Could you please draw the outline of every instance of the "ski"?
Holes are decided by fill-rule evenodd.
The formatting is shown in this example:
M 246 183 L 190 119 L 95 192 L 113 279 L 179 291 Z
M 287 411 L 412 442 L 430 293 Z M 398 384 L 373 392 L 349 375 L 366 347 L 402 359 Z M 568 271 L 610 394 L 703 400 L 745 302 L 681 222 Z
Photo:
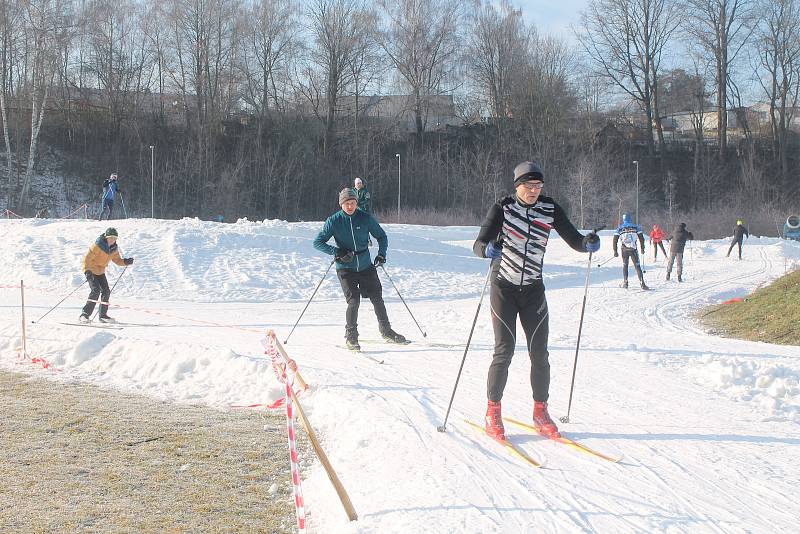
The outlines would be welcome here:
M 72 326 L 76 326 L 91 327 L 101 329 L 111 329 L 120 330 L 124 328 L 121 326 L 117 326 L 113 324 L 101 323 L 77 323 L 63 322 L 59 324 Z
M 615 463 L 621 461 L 621 457 L 617 458 L 604 454 L 564 436 L 557 438 L 549 438 L 538 432 L 534 426 L 509 417 L 503 417 L 503 420 L 516 426 L 556 442 L 561 443 L 586 454 L 593 456 Z
M 360 341 L 372 344 L 373 343 L 377 344 L 380 343 L 399 345 L 407 345 L 412 343 L 411 339 L 403 342 L 400 342 L 383 339 L 382 340 L 368 339 L 364 339 Z
M 501 440 L 490 438 L 487 436 L 483 427 L 468 420 L 464 421 L 478 432 L 502 446 L 512 455 L 522 460 L 535 468 L 540 468 L 543 466 L 508 440 Z

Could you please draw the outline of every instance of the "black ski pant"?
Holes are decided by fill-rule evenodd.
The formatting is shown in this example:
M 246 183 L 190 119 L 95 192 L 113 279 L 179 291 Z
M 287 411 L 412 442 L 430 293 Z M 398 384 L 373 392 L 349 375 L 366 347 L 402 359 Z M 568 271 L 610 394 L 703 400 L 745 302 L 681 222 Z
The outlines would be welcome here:
M 530 285 L 519 286 L 496 280 L 491 283 L 490 296 L 491 312 L 495 341 L 493 358 L 489 367 L 487 383 L 487 396 L 490 401 L 497 402 L 501 400 L 508 376 L 508 371 L 514 352 L 516 341 L 516 325 L 518 315 L 527 341 L 528 354 L 531 361 L 530 380 L 534 401 L 547 402 L 549 395 L 550 371 L 548 348 L 549 318 L 544 285 L 541 279 Z
M 729 256 L 734 246 L 738 244 L 738 258 L 741 259 L 742 257 L 742 239 L 736 239 L 734 238 L 730 244 L 729 248 L 727 252 L 726 257 Z
M 666 278 L 669 279 L 672 271 L 673 263 L 676 263 L 676 273 L 679 280 L 680 280 L 682 276 L 683 266 L 683 252 L 671 252 L 668 260 L 666 274 Z
M 357 329 L 358 317 L 358 312 L 362 295 L 371 300 L 381 331 L 389 327 L 389 321 L 385 305 L 382 296 L 382 287 L 375 267 L 371 266 L 361 272 L 345 269 L 336 270 L 347 303 L 346 318 L 346 330 Z
M 658 242 L 653 244 L 654 254 L 654 260 L 657 260 L 658 251 L 659 245 L 661 249 L 664 256 L 665 257 L 667 257 L 667 253 L 663 244 L 663 242 Z
M 98 220 L 102 220 L 104 215 L 108 210 L 107 220 L 111 220 L 112 212 L 113 212 L 114 200 L 107 199 L 103 200 L 102 209 L 100 216 Z
M 90 293 L 87 301 L 82 310 L 83 315 L 84 314 L 90 317 L 95 307 L 95 301 L 100 297 L 102 302 L 107 304 L 100 304 L 100 316 L 104 318 L 107 314 L 109 297 L 111 292 L 108 283 L 106 274 L 96 275 L 90 271 L 86 271 L 85 276 L 90 288 Z
M 638 251 L 635 249 L 630 249 L 623 247 L 621 252 L 623 264 L 623 277 L 624 281 L 628 281 L 628 266 L 630 261 L 632 260 L 635 269 L 639 280 L 643 283 L 643 273 L 640 265 Z

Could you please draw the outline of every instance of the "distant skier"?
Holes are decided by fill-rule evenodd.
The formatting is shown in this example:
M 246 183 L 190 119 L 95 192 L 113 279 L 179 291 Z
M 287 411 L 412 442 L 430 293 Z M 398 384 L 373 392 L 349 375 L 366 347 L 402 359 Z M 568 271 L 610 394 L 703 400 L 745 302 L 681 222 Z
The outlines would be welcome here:
M 514 169 L 515 194 L 501 199 L 490 208 L 473 246 L 473 251 L 477 256 L 494 259 L 491 274 L 490 305 L 495 342 L 493 358 L 488 370 L 487 385 L 487 409 L 485 419 L 485 431 L 488 436 L 500 440 L 505 439 L 501 410 L 501 402 L 516 341 L 516 325 L 518 316 L 526 337 L 531 366 L 530 379 L 533 395 L 533 423 L 540 433 L 549 437 L 559 437 L 558 428 L 548 413 L 547 404 L 549 396 L 550 372 L 548 347 L 549 317 L 542 274 L 544 258 L 551 228 L 555 230 L 570 247 L 579 252 L 596 252 L 600 246 L 600 239 L 594 232 L 584 236 L 576 230 L 561 207 L 552 198 L 540 195 L 544 182 L 543 172 L 537 163 L 527 160 Z
M 658 248 L 660 247 L 662 251 L 664 256 L 667 257 L 667 253 L 663 244 L 666 234 L 661 228 L 658 224 L 654 224 L 650 233 L 650 242 L 652 247 L 654 251 L 654 262 L 657 258 Z
M 405 337 L 395 332 L 391 327 L 382 295 L 382 288 L 376 268 L 385 263 L 388 241 L 386 233 L 372 216 L 357 207 L 357 192 L 350 188 L 345 188 L 339 194 L 339 205 L 343 208 L 329 217 L 312 244 L 318 250 L 335 257 L 337 273 L 347 304 L 345 337 L 348 348 L 355 350 L 361 350 L 358 341 L 359 334 L 357 329 L 359 305 L 362 294 L 370 299 L 378 320 L 380 333 L 386 341 L 398 343 L 406 343 Z M 367 243 L 370 235 L 376 237 L 379 246 L 378 253 L 372 263 Z M 331 237 L 335 239 L 336 247 L 327 244 Z
M 749 234 L 748 230 L 744 225 L 742 220 L 737 220 L 734 230 L 733 238 L 730 244 L 729 248 L 725 257 L 729 257 L 734 245 L 738 245 L 738 259 L 741 260 L 742 258 L 742 245 L 744 237 L 747 236 L 749 239 Z
M 356 189 L 358 208 L 372 216 L 371 199 L 371 195 L 360 177 L 356 177 L 354 181 L 355 191 Z
M 104 215 L 108 210 L 107 220 L 111 219 L 115 199 L 115 195 L 119 192 L 116 173 L 110 175 L 110 177 L 103 182 L 102 209 L 100 216 L 98 220 L 102 220 Z
M 105 271 L 106 268 L 111 261 L 120 266 L 132 265 L 134 261 L 133 257 L 121 258 L 116 242 L 119 234 L 115 228 L 108 228 L 89 248 L 82 261 L 82 268 L 90 288 L 90 294 L 79 318 L 81 322 L 89 322 L 98 297 L 101 298 L 99 321 L 105 323 L 112 323 L 116 321 L 107 314 L 110 291 Z
M 686 241 L 695 239 L 692 233 L 686 230 L 686 224 L 683 222 L 676 224 L 672 234 L 666 239 L 670 240 L 670 251 L 667 265 L 666 276 L 666 280 L 670 280 L 673 263 L 677 261 L 676 270 L 677 278 L 678 282 L 682 282 L 683 262 L 683 257 Z
M 358 208 L 372 216 L 371 201 L 371 194 L 367 189 L 363 181 L 360 177 L 356 177 L 354 181 L 355 190 L 358 198 L 357 200 Z M 368 246 L 374 246 L 371 237 L 368 240 Z
M 632 260 L 642 289 L 647 290 L 650 288 L 644 282 L 642 269 L 640 265 L 637 249 L 637 241 L 640 246 L 642 255 L 645 253 L 644 237 L 641 228 L 632 222 L 630 214 L 626 213 L 623 216 L 623 223 L 614 231 L 613 243 L 614 257 L 619 257 L 618 246 L 618 242 L 621 242 L 621 248 L 623 264 L 623 282 L 621 287 L 628 289 L 628 265 L 630 260 Z

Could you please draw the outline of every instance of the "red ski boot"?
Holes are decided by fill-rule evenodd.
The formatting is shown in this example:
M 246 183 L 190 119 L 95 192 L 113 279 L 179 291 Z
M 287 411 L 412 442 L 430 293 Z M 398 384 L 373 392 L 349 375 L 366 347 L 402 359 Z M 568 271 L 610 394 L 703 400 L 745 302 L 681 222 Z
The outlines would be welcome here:
M 494 402 L 489 400 L 487 406 L 487 410 L 485 418 L 485 432 L 487 436 L 496 440 L 504 441 L 505 439 L 504 429 L 501 412 L 501 402 Z
M 534 426 L 539 433 L 544 436 L 551 439 L 561 437 L 556 425 L 549 415 L 546 402 L 541 402 L 535 401 L 533 411 L 533 420 Z

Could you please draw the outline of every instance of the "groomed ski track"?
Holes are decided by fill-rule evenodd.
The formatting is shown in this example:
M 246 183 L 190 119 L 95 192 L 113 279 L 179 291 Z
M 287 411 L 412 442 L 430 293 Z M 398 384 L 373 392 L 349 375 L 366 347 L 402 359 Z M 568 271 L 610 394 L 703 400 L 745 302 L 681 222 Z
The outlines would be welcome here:
M 390 241 L 387 268 L 428 337 L 422 336 L 387 280 L 381 277 L 393 328 L 415 342 L 409 346 L 364 342 L 363 349 L 386 360 L 381 366 L 342 348 L 344 305 L 332 271 L 286 347 L 312 389 L 300 399 L 361 519 L 349 524 L 325 473 L 318 464 L 302 473 L 312 532 L 774 532 L 795 530 L 800 508 L 796 498 L 800 451 L 800 354 L 797 348 L 723 339 L 705 333 L 691 314 L 702 305 L 741 296 L 782 274 L 787 264 L 800 263 L 800 245 L 771 238 L 747 239 L 742 262 L 725 256 L 728 240 L 693 242 L 686 252 L 684 282 L 664 281 L 664 259 L 654 263 L 648 246 L 645 280 L 655 291 L 622 290 L 619 260 L 596 266 L 610 254 L 608 233 L 594 261 L 570 424 L 559 424 L 566 435 L 623 461 L 615 465 L 507 426 L 509 438 L 544 466 L 535 470 L 465 425 L 464 419 L 479 422 L 485 409 L 485 378 L 493 341 L 486 295 L 445 434 L 435 431 L 443 418 L 489 263 L 470 254 L 476 228 L 385 225 Z M 261 353 L 261 332 L 273 327 L 283 342 L 328 263 L 310 247 L 320 223 L 160 221 L 144 220 L 115 221 L 123 250 L 137 259 L 116 287 L 110 312 L 125 329 L 109 331 L 58 324 L 76 320 L 87 291 L 80 290 L 40 323 L 28 326 L 29 347 L 62 372 L 15 364 L 19 332 L 18 289 L 0 289 L 0 365 L 59 380 L 82 380 L 179 402 L 205 403 L 219 408 L 275 400 L 281 391 Z M 0 285 L 26 280 L 29 319 L 38 317 L 81 282 L 79 257 L 107 225 L 104 221 L 0 221 L 0 252 L 8 261 Z M 565 414 L 587 257 L 572 251 L 553 233 L 544 264 L 550 314 L 551 412 L 554 418 Z M 520 339 L 503 401 L 503 415 L 529 421 L 531 404 L 525 341 Z M 379 340 L 371 305 L 364 299 L 358 326 L 363 339 Z M 111 284 L 122 269 L 109 268 Z

